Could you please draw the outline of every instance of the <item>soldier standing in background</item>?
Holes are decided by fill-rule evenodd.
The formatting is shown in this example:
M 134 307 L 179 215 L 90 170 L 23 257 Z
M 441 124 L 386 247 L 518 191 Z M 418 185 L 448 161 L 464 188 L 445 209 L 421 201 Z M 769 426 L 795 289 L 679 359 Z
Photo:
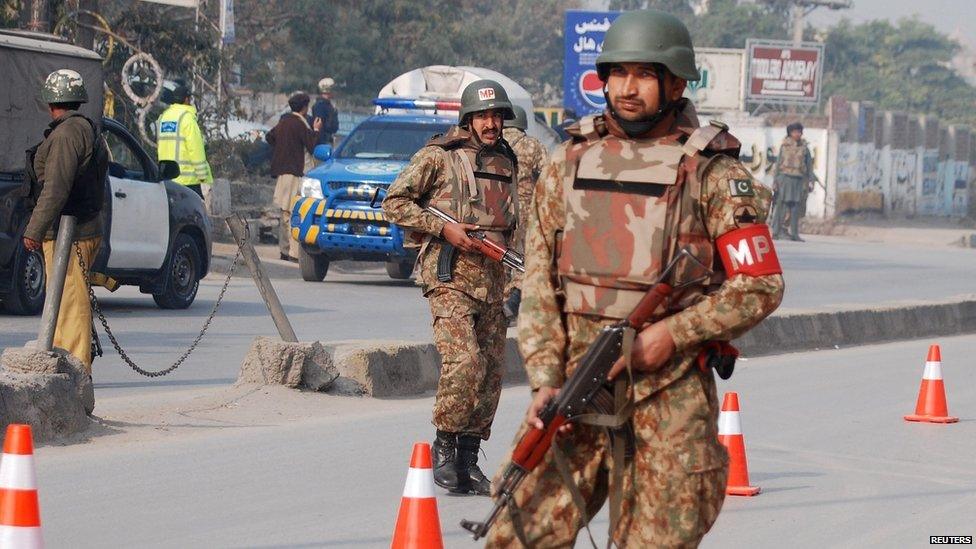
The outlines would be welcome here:
M 24 248 L 32 251 L 43 247 L 46 275 L 49 282 L 54 263 L 55 237 L 61 215 L 71 215 L 77 218 L 74 248 L 71 252 L 53 342 L 54 346 L 64 349 L 80 360 L 90 375 L 92 360 L 92 314 L 87 284 L 76 253 L 81 255 L 86 265 L 90 268 L 101 241 L 102 232 L 101 213 L 109 161 L 108 149 L 95 122 L 78 112 L 79 106 L 89 100 L 81 74 L 73 70 L 61 69 L 48 75 L 41 93 L 42 99 L 47 104 L 52 120 L 43 142 L 29 152 L 32 160 L 26 175 L 31 184 L 31 197 L 35 204 L 23 237 Z
M 513 119 L 512 105 L 503 87 L 492 80 L 478 80 L 468 85 L 462 93 L 458 124 L 417 152 L 391 186 L 382 206 L 388 221 L 420 234 L 404 239 L 421 245 L 418 260 L 418 281 L 431 308 L 435 344 L 443 362 L 432 416 L 437 435 L 433 445 L 435 483 L 455 493 L 489 495 L 490 482 L 477 465 L 480 442 L 488 439 L 500 395 L 504 364 L 506 322 L 502 308 L 506 276 L 503 265 L 472 250 L 468 231 L 480 229 L 494 242 L 506 245 L 513 235 L 517 217 L 514 153 L 502 137 L 503 120 Z M 461 221 L 449 224 L 423 208 L 433 206 Z M 453 261 L 442 261 L 451 258 L 456 248 L 459 252 Z
M 514 120 L 506 121 L 503 136 L 513 149 L 517 157 L 519 217 L 514 238 L 514 248 L 521 253 L 523 249 L 525 229 L 535 186 L 542 171 L 549 159 L 548 152 L 539 140 L 526 134 L 528 126 L 528 120 L 525 109 L 513 104 Z M 512 270 L 506 293 L 506 299 L 504 307 L 505 316 L 511 321 L 517 316 L 521 299 L 521 289 L 522 273 Z
M 777 239 L 783 236 L 785 217 L 788 211 L 790 218 L 790 238 L 794 241 L 803 241 L 798 232 L 798 226 L 802 208 L 814 179 L 812 157 L 807 143 L 803 138 L 803 127 L 801 123 L 795 122 L 787 126 L 787 135 L 782 142 L 777 161 L 774 182 L 777 205 L 772 227 L 773 237 Z
M 717 436 L 718 401 L 713 373 L 698 367 L 696 359 L 708 341 L 728 341 L 743 334 L 774 310 L 782 298 L 783 280 L 765 221 L 771 192 L 751 178 L 749 171 L 736 160 L 740 143 L 720 124 L 699 128 L 692 104 L 681 96 L 688 80 L 699 80 L 690 34 L 678 18 L 653 9 L 622 13 L 609 29 L 596 64 L 609 105 L 603 114 L 585 117 L 567 130 L 573 138 L 559 146 L 542 174 L 533 199 L 525 242 L 526 270 L 519 321 L 519 342 L 533 396 L 522 431 L 543 426 L 537 414 L 558 392 L 603 328 L 628 316 L 679 250 L 686 249 L 704 265 L 724 265 L 708 280 L 698 282 L 703 270 L 686 260 L 664 282 L 692 284 L 663 304 L 635 337 L 631 357 L 623 357 L 612 371 L 626 387 L 632 437 L 625 436 L 629 429 L 618 429 L 612 443 L 604 428 L 580 422 L 564 433 L 513 493 L 518 512 L 502 513 L 488 535 L 488 547 L 572 547 L 580 528 L 596 514 L 610 495 L 611 539 L 619 547 L 695 547 L 718 516 L 725 496 L 728 457 Z M 568 482 L 564 482 L 553 448 L 562 447 Z

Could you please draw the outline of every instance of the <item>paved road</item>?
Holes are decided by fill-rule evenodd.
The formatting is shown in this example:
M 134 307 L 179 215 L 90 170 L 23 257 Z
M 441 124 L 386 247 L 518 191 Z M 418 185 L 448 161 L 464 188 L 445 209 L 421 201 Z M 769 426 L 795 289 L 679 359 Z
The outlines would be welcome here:
M 89 443 L 40 448 L 37 457 L 45 535 L 50 547 L 387 547 L 392 532 L 412 442 L 430 437 L 430 398 L 384 400 L 264 391 L 226 396 L 222 402 L 186 400 L 175 414 L 140 415 L 131 410 L 155 404 L 141 396 L 103 400 L 100 412 L 114 417 L 94 432 Z M 915 341 L 831 351 L 765 357 L 741 363 L 732 381 L 720 383 L 720 391 L 738 390 L 752 480 L 764 489 L 759 497 L 730 499 L 704 547 L 836 547 L 927 547 L 929 535 L 973 535 L 976 485 L 972 456 L 976 453 L 976 372 L 967 359 L 976 353 L 976 335 L 943 339 L 943 357 L 950 409 L 962 422 L 949 426 L 905 423 L 901 417 L 913 408 L 928 341 Z M 486 447 L 487 469 L 496 469 L 529 397 L 525 386 L 505 389 L 494 435 Z M 472 547 L 456 524 L 463 518 L 480 518 L 488 507 L 487 499 L 437 497 L 447 546 Z M 602 537 L 608 524 L 604 512 L 594 522 L 595 535 Z
M 787 293 L 779 313 L 800 310 L 821 310 L 842 307 L 861 307 L 912 300 L 938 300 L 975 292 L 972 273 L 976 271 L 976 250 L 948 247 L 862 243 L 838 238 L 810 236 L 807 243 L 778 242 L 787 280 Z M 389 339 L 430 340 L 430 320 L 427 305 L 412 282 L 390 281 L 382 267 L 364 272 L 340 272 L 333 268 L 324 284 L 307 283 L 295 278 L 277 278 L 274 282 L 300 340 Z M 207 386 L 222 386 L 233 382 L 252 338 L 277 333 L 249 277 L 234 280 L 207 338 L 181 369 L 163 379 L 151 380 L 139 376 L 126 368 L 103 337 L 107 356 L 95 362 L 95 376 L 97 398 Z M 123 345 L 146 369 L 158 369 L 172 362 L 189 344 L 208 313 L 224 278 L 214 273 L 202 282 L 198 300 L 189 311 L 157 310 L 151 298 L 128 286 L 113 294 L 98 292 Z M 0 347 L 21 346 L 36 335 L 38 318 L 0 316 Z

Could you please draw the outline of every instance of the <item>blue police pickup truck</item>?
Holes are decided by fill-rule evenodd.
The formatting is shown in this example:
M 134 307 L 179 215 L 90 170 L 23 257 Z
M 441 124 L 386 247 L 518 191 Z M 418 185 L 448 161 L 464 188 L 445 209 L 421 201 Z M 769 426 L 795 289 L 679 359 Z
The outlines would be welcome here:
M 322 281 L 326 275 L 331 261 L 348 260 L 385 262 L 388 275 L 395 279 L 407 279 L 411 275 L 417 254 L 403 246 L 403 231 L 386 220 L 380 206 L 388 188 L 412 157 L 434 135 L 444 132 L 457 121 L 458 103 L 449 101 L 431 101 L 391 98 L 373 100 L 383 111 L 359 123 L 334 151 L 327 145 L 318 145 L 314 156 L 324 162 L 307 173 L 302 183 L 300 196 L 295 198 L 292 210 L 292 237 L 300 243 L 299 264 L 303 279 L 307 281 Z M 416 113 L 404 109 L 424 109 Z M 436 114 L 423 114 L 428 110 Z

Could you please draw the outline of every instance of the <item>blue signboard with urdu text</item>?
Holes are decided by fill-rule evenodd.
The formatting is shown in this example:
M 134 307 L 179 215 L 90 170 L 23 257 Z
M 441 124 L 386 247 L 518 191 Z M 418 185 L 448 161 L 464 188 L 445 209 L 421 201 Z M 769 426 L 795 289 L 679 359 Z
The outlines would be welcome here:
M 610 25 L 621 12 L 566 10 L 565 15 L 565 26 L 564 37 L 565 43 L 563 104 L 564 108 L 574 111 L 578 117 L 602 111 L 605 106 L 602 83 L 599 79 L 595 67 L 595 61 L 602 49 L 605 34 Z

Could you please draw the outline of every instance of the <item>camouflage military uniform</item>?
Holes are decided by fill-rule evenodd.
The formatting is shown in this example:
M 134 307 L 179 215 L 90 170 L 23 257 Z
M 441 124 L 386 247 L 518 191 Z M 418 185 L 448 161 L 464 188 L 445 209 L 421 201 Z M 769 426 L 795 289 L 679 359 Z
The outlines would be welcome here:
M 439 238 L 445 222 L 422 208 L 428 205 L 435 206 L 462 221 L 481 224 L 490 238 L 503 245 L 510 236 L 515 217 L 514 194 L 512 186 L 513 167 L 510 160 L 499 152 L 484 152 L 480 155 L 481 165 L 474 168 L 480 146 L 472 134 L 456 126 L 447 133 L 419 151 L 391 186 L 382 207 L 390 222 L 423 234 L 421 251 L 418 260 L 418 281 L 431 307 L 435 345 L 441 356 L 442 364 L 433 415 L 433 423 L 438 430 L 476 435 L 487 441 L 500 394 L 503 364 L 506 321 L 502 312 L 505 272 L 501 264 L 477 253 L 458 252 L 452 280 L 445 282 L 437 278 L 438 260 L 445 243 Z M 504 210 L 496 226 L 460 204 L 456 191 L 468 192 L 466 180 L 459 173 L 465 170 L 454 159 L 454 152 L 466 155 L 479 182 L 486 180 L 480 176 L 493 177 L 480 192 L 484 193 L 478 202 L 487 206 L 490 211 Z
M 776 213 L 772 225 L 772 232 L 777 236 L 781 232 L 787 211 L 790 212 L 791 235 L 798 239 L 798 226 L 800 211 L 799 205 L 805 201 L 807 195 L 806 186 L 812 178 L 812 157 L 806 141 L 802 138 L 798 141 L 788 136 L 783 141 L 780 148 L 775 178 L 776 194 Z
M 668 137 L 631 140 L 607 116 L 586 117 L 573 132 L 575 138 L 557 148 L 536 189 L 526 239 L 526 271 L 519 325 L 520 346 L 531 387 L 561 387 L 603 327 L 626 315 L 677 247 L 686 247 L 707 265 L 713 265 L 716 239 L 729 231 L 763 222 L 769 205 L 770 191 L 756 182 L 736 159 L 720 154 L 724 141 L 735 142 L 727 133 L 712 134 L 707 148 L 691 133 L 695 125 L 689 103 Z M 706 340 L 731 340 L 754 326 L 778 306 L 784 289 L 781 275 L 726 277 L 719 271 L 708 285 L 694 286 L 656 312 L 651 321 L 664 320 L 677 348 L 671 362 L 651 373 L 635 372 L 631 393 L 636 404 L 632 419 L 636 437 L 634 458 L 627 461 L 621 487 L 611 486 L 612 461 L 607 434 L 599 428 L 581 424 L 557 440 L 568 456 L 573 478 L 586 503 L 586 517 L 593 517 L 612 491 L 623 496 L 612 540 L 620 547 L 695 546 L 712 525 L 723 504 L 728 458 L 717 437 L 718 403 L 713 375 L 695 367 L 695 358 Z M 584 521 L 555 465 L 552 450 L 515 492 L 526 541 L 534 547 L 571 547 Z M 504 513 L 488 535 L 488 547 L 519 546 L 510 513 Z M 618 265 L 637 275 L 632 286 L 628 280 L 601 279 L 601 271 Z M 696 277 L 689 270 L 677 269 L 674 284 Z M 586 203 L 577 190 L 588 185 L 597 190 Z M 629 188 L 624 181 L 642 178 L 645 182 Z
M 503 136 L 512 147 L 517 157 L 519 218 L 514 239 L 514 248 L 521 252 L 524 246 L 525 229 L 532 196 L 537 181 L 549 159 L 548 151 L 536 138 L 527 135 L 522 129 L 508 127 L 504 129 Z M 514 289 L 521 286 L 522 274 L 512 269 L 506 291 L 506 295 Z

